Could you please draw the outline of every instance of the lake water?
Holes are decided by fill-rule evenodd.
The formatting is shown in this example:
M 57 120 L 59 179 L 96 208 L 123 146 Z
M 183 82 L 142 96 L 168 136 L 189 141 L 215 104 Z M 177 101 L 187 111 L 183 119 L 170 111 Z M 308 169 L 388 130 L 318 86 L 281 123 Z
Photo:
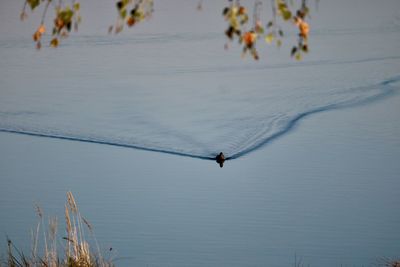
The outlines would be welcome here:
M 294 62 L 288 55 L 295 38 L 293 30 L 287 29 L 288 36 L 280 50 L 260 44 L 261 62 L 240 59 L 240 48 L 234 45 L 227 51 L 223 51 L 225 24 L 220 15 L 224 2 L 204 1 L 204 11 L 196 12 L 196 2 L 182 1 L 157 2 L 154 19 L 116 36 L 108 36 L 104 33 L 115 17 L 107 2 L 88 10 L 95 1 L 87 1 L 83 14 L 85 20 L 79 33 L 64 40 L 57 50 L 46 48 L 39 52 L 34 49 L 30 37 L 35 28 L 30 22 L 38 22 L 34 14 L 25 24 L 17 20 L 20 6 L 13 1 L 0 2 L 0 160 L 1 179 L 0 200 L 0 229 L 22 247 L 28 250 L 29 229 L 34 226 L 33 204 L 38 201 L 48 214 L 57 214 L 61 219 L 66 191 L 73 190 L 83 213 L 95 227 L 96 235 L 104 249 L 112 247 L 120 266 L 292 266 L 295 257 L 312 266 L 371 266 L 381 257 L 396 257 L 400 247 L 399 182 L 400 131 L 398 91 L 400 87 L 400 5 L 398 1 L 354 1 L 321 1 L 318 12 L 313 13 L 310 52 L 302 62 Z M 232 158 L 222 170 L 210 160 L 220 151 Z

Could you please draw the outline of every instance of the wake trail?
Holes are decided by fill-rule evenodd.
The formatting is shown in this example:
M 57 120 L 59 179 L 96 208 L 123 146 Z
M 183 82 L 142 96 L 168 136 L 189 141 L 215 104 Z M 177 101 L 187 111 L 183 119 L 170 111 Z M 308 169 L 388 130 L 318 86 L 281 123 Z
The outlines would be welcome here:
M 31 131 L 21 130 L 14 130 L 10 129 L 0 128 L 0 132 L 18 134 L 31 136 L 40 137 L 50 138 L 64 140 L 91 143 L 106 145 L 142 150 L 146 151 L 163 153 L 168 154 L 187 157 L 200 159 L 205 160 L 213 160 L 216 158 L 212 156 L 207 156 L 192 154 L 181 152 L 171 150 L 163 149 L 152 148 L 143 146 L 124 143 L 115 142 L 85 138 L 52 134 L 40 133 Z
M 354 107 L 363 105 L 380 100 L 395 94 L 399 87 L 394 87 L 390 85 L 394 83 L 400 82 L 400 75 L 388 79 L 381 82 L 377 84 L 370 86 L 351 88 L 354 90 L 359 90 L 363 88 L 383 87 L 381 92 L 375 95 L 371 96 L 358 100 L 350 100 L 334 103 L 328 105 L 315 108 L 298 114 L 290 119 L 286 125 L 282 129 L 275 133 L 262 139 L 261 139 L 247 147 L 227 157 L 227 160 L 237 159 L 257 150 L 272 142 L 281 137 L 287 134 L 293 130 L 300 120 L 313 114 L 337 109 Z
M 386 79 L 379 83 L 367 86 L 353 87 L 345 91 L 372 90 L 379 89 L 378 93 L 371 96 L 360 96 L 353 99 L 341 101 L 310 109 L 288 118 L 283 117 L 278 119 L 281 122 L 286 122 L 274 132 L 268 132 L 263 133 L 262 131 L 255 132 L 253 138 L 249 138 L 243 145 L 239 146 L 233 151 L 223 151 L 226 155 L 227 160 L 237 159 L 257 150 L 279 138 L 293 130 L 300 120 L 310 115 L 331 110 L 358 106 L 379 100 L 394 94 L 400 87 L 393 86 L 391 85 L 400 82 L 400 75 Z M 0 132 L 26 135 L 31 136 L 51 138 L 65 140 L 98 144 L 114 146 L 168 154 L 205 160 L 215 160 L 215 157 L 220 151 L 213 151 L 213 153 L 202 152 L 196 153 L 186 152 L 172 147 L 171 149 L 154 147 L 147 145 L 134 144 L 127 142 L 115 140 L 107 140 L 107 138 L 103 138 L 80 136 L 72 134 L 67 134 L 32 130 L 30 129 L 3 127 L 0 126 Z

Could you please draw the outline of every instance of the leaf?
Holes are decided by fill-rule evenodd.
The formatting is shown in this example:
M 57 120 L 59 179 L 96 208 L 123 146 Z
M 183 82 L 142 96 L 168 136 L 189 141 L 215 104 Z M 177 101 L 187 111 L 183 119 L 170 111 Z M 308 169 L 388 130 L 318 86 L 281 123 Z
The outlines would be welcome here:
M 71 21 L 67 23 L 66 27 L 69 33 L 71 30 L 72 26 L 72 22 Z
M 67 8 L 64 11 L 60 12 L 59 16 L 62 20 L 65 23 L 63 24 L 67 24 L 71 21 L 74 14 L 74 13 L 71 9 Z
M 266 43 L 271 44 L 274 39 L 274 35 L 271 33 L 269 33 L 265 38 Z
M 223 10 L 222 15 L 225 16 L 229 13 L 230 9 L 229 7 L 225 7 Z
M 276 44 L 278 48 L 281 47 L 282 43 L 283 42 L 279 39 L 277 39 L 276 42 Z
M 286 3 L 282 0 L 278 0 L 277 2 L 278 6 L 278 10 L 283 11 L 281 10 L 287 9 L 287 7 Z
M 132 27 L 135 23 L 136 21 L 134 17 L 130 16 L 127 21 L 127 25 L 130 27 Z
M 38 5 L 39 7 L 40 1 L 41 0 L 27 0 L 27 2 L 29 5 L 31 9 L 32 10 L 34 10 Z
M 80 3 L 75 3 L 73 6 L 73 7 L 75 11 L 79 11 L 80 7 Z
M 283 11 L 282 14 L 283 19 L 286 21 L 290 19 L 291 19 L 292 15 L 292 13 L 288 10 L 287 9 Z
M 245 14 L 240 17 L 242 17 L 240 21 L 241 26 L 242 25 L 248 22 L 249 18 L 250 17 L 246 14 Z
M 38 31 L 36 31 L 33 35 L 32 37 L 35 42 L 40 41 L 41 37 L 41 33 Z
M 291 55 L 293 58 L 294 55 L 297 51 L 297 47 L 294 46 L 291 51 Z
M 59 45 L 59 42 L 57 38 L 53 38 L 50 43 L 50 46 L 55 48 L 56 47 Z
M 122 19 L 126 19 L 125 18 L 127 14 L 127 10 L 125 9 L 124 9 L 120 11 L 120 16 Z
M 241 16 L 242 15 L 247 14 L 247 10 L 244 6 L 240 6 L 238 12 Z
M 296 60 L 300 61 L 302 58 L 301 53 L 296 53 L 295 58 Z
M 45 31 L 45 26 L 42 24 L 41 24 L 38 29 L 37 31 L 41 34 L 44 34 L 46 30 Z
M 305 38 L 307 38 L 309 33 L 309 26 L 307 22 L 303 21 L 302 20 L 299 24 L 300 35 Z
M 120 1 L 116 3 L 117 9 L 120 10 L 124 7 L 124 3 L 121 1 Z
M 255 31 L 259 34 L 264 34 L 264 28 L 262 27 L 256 27 Z

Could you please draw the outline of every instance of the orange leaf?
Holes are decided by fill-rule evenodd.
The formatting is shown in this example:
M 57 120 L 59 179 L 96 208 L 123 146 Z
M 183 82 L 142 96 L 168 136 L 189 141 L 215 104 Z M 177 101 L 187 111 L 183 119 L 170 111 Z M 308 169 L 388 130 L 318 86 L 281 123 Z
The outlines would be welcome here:
M 41 34 L 44 34 L 45 32 L 45 26 L 42 24 L 41 24 L 37 31 Z

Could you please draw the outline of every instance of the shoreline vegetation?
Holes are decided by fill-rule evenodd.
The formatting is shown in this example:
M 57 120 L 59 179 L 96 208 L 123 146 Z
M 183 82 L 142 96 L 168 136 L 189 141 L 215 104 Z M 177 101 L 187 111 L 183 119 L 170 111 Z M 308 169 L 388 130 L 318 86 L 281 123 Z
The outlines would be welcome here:
M 80 213 L 72 193 L 67 191 L 67 200 L 65 206 L 65 226 L 66 232 L 62 239 L 65 244 L 62 249 L 58 249 L 59 239 L 57 235 L 58 223 L 57 217 L 49 217 L 47 229 L 42 209 L 37 205 L 34 207 L 39 218 L 36 228 L 32 232 L 32 246 L 30 254 L 25 254 L 16 247 L 7 236 L 7 249 L 6 258 L 0 260 L 0 267 L 71 267 L 110 267 L 115 266 L 112 259 L 106 260 L 102 255 L 98 244 L 94 235 L 92 226 Z M 94 245 L 89 245 L 85 232 L 85 227 L 89 232 L 93 240 Z M 39 248 L 44 251 L 39 253 Z M 42 240 L 41 244 L 38 240 Z
M 61 239 L 65 241 L 64 254 L 57 248 L 58 240 L 57 236 L 58 222 L 57 217 L 49 217 L 47 230 L 42 209 L 36 204 L 35 210 L 39 218 L 36 228 L 32 232 L 32 246 L 30 254 L 25 254 L 15 246 L 11 240 L 7 236 L 7 250 L 5 258 L 0 258 L 0 267 L 115 267 L 114 259 L 105 259 L 101 253 L 100 248 L 94 235 L 92 226 L 80 213 L 74 197 L 71 192 L 67 192 L 67 200 L 65 206 L 65 213 L 66 235 Z M 388 258 L 380 258 L 375 266 L 388 267 L 400 267 L 400 259 L 396 260 Z M 94 245 L 90 245 L 86 238 L 85 229 L 86 227 L 94 241 Z M 305 264 L 295 256 L 294 267 L 311 266 Z M 40 236 L 43 236 L 43 244 L 39 245 Z M 39 246 L 43 251 L 38 253 Z

